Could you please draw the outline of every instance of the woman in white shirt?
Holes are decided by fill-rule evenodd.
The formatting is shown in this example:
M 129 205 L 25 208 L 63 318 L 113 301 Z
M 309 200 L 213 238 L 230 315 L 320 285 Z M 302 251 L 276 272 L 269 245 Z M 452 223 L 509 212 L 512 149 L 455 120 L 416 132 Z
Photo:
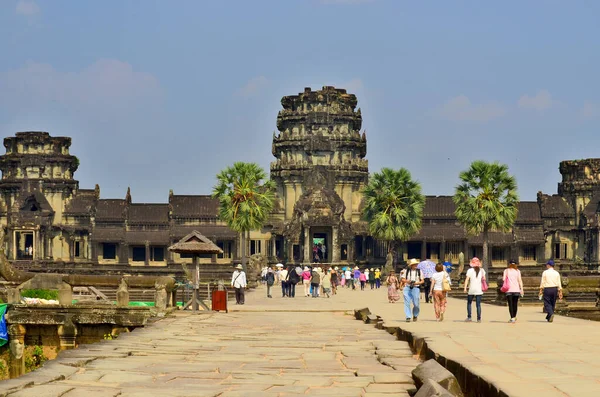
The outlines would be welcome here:
M 446 309 L 447 303 L 447 292 L 443 290 L 443 280 L 446 278 L 450 284 L 450 279 L 448 273 L 445 272 L 444 267 L 441 263 L 438 263 L 435 268 L 436 272 L 431 276 L 431 288 L 429 294 L 430 297 L 433 297 L 435 315 L 437 321 L 443 321 Z
M 481 268 L 481 261 L 475 257 L 470 262 L 471 269 L 468 270 L 466 274 L 466 278 L 464 286 L 464 292 L 466 293 L 468 287 L 467 308 L 467 315 L 466 322 L 472 322 L 471 309 L 473 300 L 476 300 L 477 322 L 481 323 L 481 301 L 483 293 L 482 287 L 482 283 L 486 276 L 485 270 Z

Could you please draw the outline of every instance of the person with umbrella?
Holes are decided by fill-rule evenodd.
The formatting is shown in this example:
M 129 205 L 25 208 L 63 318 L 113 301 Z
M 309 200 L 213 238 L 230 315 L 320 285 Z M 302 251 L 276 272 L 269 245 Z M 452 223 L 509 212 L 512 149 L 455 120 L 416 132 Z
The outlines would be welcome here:
M 423 261 L 422 261 L 417 265 L 417 269 L 421 271 L 422 276 L 424 279 L 423 290 L 425 293 L 425 299 L 426 303 L 433 303 L 433 298 L 430 297 L 429 292 L 431 288 L 431 279 L 432 275 L 436 272 L 436 263 L 428 259 Z

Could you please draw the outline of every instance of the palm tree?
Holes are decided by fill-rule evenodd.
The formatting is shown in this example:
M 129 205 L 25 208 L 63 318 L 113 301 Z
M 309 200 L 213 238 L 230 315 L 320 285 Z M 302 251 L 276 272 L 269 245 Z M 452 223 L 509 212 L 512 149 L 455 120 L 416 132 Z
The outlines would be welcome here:
M 416 181 L 412 180 L 410 172 L 404 168 L 397 170 L 383 168 L 381 172 L 373 174 L 363 192 L 364 200 L 364 207 L 362 213 L 363 218 L 368 222 L 370 234 L 377 239 L 391 242 L 390 251 L 394 258 L 398 243 L 407 239 L 419 231 L 421 227 L 421 222 L 425 199 L 422 193 L 420 184 Z
M 274 184 L 272 180 L 267 179 L 267 174 L 257 163 L 236 162 L 231 166 L 224 169 L 217 176 L 217 184 L 213 189 L 213 197 L 219 199 L 219 218 L 227 223 L 230 228 L 241 233 L 242 255 L 242 266 L 246 271 L 246 234 L 251 230 L 260 229 L 269 216 L 274 204 Z
M 508 166 L 497 162 L 491 163 L 479 160 L 473 162 L 468 170 L 461 172 L 459 176 L 461 182 L 455 189 L 453 200 L 456 205 L 455 213 L 459 221 L 471 235 L 478 235 L 483 233 L 483 261 L 484 269 L 488 270 L 489 262 L 488 256 L 489 250 L 489 231 L 496 231 L 507 232 L 511 230 L 517 215 L 518 204 L 517 185 L 515 178 L 508 173 Z

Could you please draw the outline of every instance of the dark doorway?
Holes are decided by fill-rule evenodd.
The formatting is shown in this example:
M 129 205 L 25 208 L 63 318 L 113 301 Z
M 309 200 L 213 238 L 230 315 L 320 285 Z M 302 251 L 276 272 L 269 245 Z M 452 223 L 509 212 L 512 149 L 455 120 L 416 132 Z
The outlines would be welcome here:
M 328 258 L 330 254 L 330 245 L 328 244 L 327 235 L 326 233 L 314 233 L 312 241 L 313 246 L 312 247 L 312 258 L 314 263 L 321 262 L 328 262 Z
M 407 245 L 407 251 L 408 259 L 415 258 L 419 258 L 421 257 L 422 243 L 420 242 L 408 242 Z
M 17 259 L 25 259 L 25 260 L 33 258 L 33 254 L 34 238 L 33 232 L 28 231 L 26 232 L 17 232 L 16 235 L 17 255 Z
M 363 251 L 363 243 L 364 239 L 363 236 L 356 236 L 355 239 L 355 248 L 356 258 L 364 258 L 365 254 Z

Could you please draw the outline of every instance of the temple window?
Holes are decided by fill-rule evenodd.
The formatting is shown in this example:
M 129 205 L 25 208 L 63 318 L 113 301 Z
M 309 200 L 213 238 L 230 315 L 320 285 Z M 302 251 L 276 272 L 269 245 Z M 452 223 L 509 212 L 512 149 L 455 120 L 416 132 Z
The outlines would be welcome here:
M 221 248 L 223 252 L 222 254 L 218 254 L 218 258 L 229 258 L 229 259 L 233 258 L 233 241 L 217 241 L 216 244 L 219 248 Z
M 537 259 L 537 247 L 534 245 L 526 245 L 528 246 L 523 246 L 522 251 L 522 259 L 525 261 L 536 261 Z
M 250 255 L 258 254 L 262 253 L 261 245 L 262 241 L 260 240 L 250 240 Z
M 503 247 L 492 247 L 492 262 L 505 262 L 507 261 L 506 254 L 506 249 Z
M 340 248 L 341 248 L 340 253 L 340 259 L 343 260 L 347 260 L 348 258 L 348 248 L 347 244 L 342 244 Z
M 145 262 L 146 258 L 146 250 L 145 246 L 133 246 L 132 249 L 132 260 L 135 262 Z
M 33 231 L 25 231 L 21 232 L 16 232 L 16 241 L 17 259 L 32 259 L 34 252 L 34 235 Z
M 107 259 L 112 260 L 116 259 L 116 244 L 114 243 L 103 243 L 103 259 Z
M 161 262 L 165 260 L 165 248 L 161 246 L 152 246 L 150 252 L 151 256 L 150 260 L 153 261 L 157 262 Z
M 74 244 L 74 257 L 78 258 L 81 257 L 81 242 L 79 241 L 75 241 Z
M 557 259 L 567 259 L 567 244 L 565 243 L 556 243 L 555 245 L 554 254 L 554 258 Z

